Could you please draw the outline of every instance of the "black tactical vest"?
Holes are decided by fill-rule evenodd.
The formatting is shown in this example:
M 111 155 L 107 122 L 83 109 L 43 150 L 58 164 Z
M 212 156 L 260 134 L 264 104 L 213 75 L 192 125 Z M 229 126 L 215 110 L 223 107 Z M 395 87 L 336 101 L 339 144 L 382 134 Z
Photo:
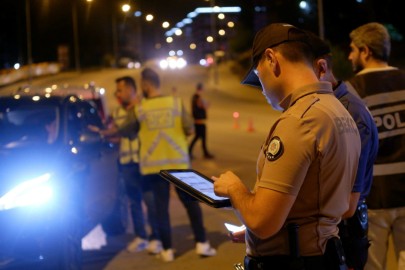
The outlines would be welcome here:
M 379 138 L 379 148 L 377 158 L 374 166 L 373 181 L 367 203 L 370 209 L 392 208 L 405 206 L 405 72 L 400 70 L 387 70 L 367 73 L 356 76 L 349 81 L 366 104 L 374 118 L 378 130 Z

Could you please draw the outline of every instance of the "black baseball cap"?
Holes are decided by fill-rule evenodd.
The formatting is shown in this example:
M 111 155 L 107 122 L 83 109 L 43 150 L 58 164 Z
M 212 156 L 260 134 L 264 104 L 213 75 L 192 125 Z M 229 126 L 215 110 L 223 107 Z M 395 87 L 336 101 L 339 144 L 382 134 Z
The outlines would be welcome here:
M 304 41 L 311 45 L 310 41 L 309 36 L 301 30 L 292 25 L 285 23 L 275 23 L 261 29 L 256 35 L 253 43 L 252 54 L 252 64 L 247 74 L 241 83 L 257 87 L 262 87 L 259 79 L 253 71 L 259 61 L 258 56 L 267 49 L 278 45 L 285 42 L 292 41 Z
M 329 45 L 315 34 L 315 33 L 305 30 L 303 30 L 309 37 L 311 42 L 314 56 L 314 59 L 316 59 L 324 55 L 331 53 Z

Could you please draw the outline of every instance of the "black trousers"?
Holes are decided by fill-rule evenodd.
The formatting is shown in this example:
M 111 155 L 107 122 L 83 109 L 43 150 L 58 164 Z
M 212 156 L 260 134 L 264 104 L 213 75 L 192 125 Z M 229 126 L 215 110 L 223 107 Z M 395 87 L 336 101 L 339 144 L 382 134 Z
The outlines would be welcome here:
M 150 183 L 151 185 L 155 201 L 156 213 L 156 221 L 161 241 L 164 249 L 172 248 L 171 228 L 170 224 L 169 209 L 170 187 L 170 183 L 157 174 L 143 175 L 144 180 Z M 185 207 L 192 227 L 196 242 L 206 242 L 205 230 L 203 226 L 203 222 L 202 211 L 198 202 L 189 200 L 191 199 L 188 194 L 176 188 L 176 191 L 182 203 Z
M 202 142 L 202 146 L 204 153 L 204 155 L 209 155 L 209 154 L 206 147 L 206 125 L 204 124 L 195 124 L 195 132 L 196 130 L 195 136 L 193 140 L 190 145 L 189 149 L 189 153 L 190 155 L 192 154 L 192 150 L 194 146 L 194 145 L 197 141 L 197 140 L 201 138 Z

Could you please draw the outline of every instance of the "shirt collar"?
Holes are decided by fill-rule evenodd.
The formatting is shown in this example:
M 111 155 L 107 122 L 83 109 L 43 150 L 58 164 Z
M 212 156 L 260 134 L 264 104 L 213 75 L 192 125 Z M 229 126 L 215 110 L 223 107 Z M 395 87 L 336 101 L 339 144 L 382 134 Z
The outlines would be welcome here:
M 338 84 L 335 89 L 333 89 L 334 94 L 338 99 L 340 98 L 348 92 L 346 84 L 342 81 L 338 81 Z
M 372 72 L 386 71 L 391 70 L 397 70 L 398 68 L 390 66 L 386 66 L 388 67 L 376 68 L 366 68 L 357 73 L 356 76 L 359 75 L 360 75 Z
M 284 110 L 286 110 L 290 107 L 299 99 L 304 96 L 315 93 L 322 94 L 333 94 L 332 85 L 331 83 L 327 82 L 318 82 L 314 83 L 308 84 L 296 89 L 286 96 L 279 104 Z

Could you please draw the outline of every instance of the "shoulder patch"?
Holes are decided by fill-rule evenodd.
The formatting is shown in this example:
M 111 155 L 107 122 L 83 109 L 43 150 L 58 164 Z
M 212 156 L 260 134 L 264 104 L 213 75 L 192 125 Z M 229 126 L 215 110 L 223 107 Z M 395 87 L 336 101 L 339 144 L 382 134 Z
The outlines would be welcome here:
M 283 145 L 280 138 L 276 136 L 271 139 L 267 147 L 266 152 L 266 158 L 270 161 L 274 161 L 281 157 L 284 151 L 283 146 Z

